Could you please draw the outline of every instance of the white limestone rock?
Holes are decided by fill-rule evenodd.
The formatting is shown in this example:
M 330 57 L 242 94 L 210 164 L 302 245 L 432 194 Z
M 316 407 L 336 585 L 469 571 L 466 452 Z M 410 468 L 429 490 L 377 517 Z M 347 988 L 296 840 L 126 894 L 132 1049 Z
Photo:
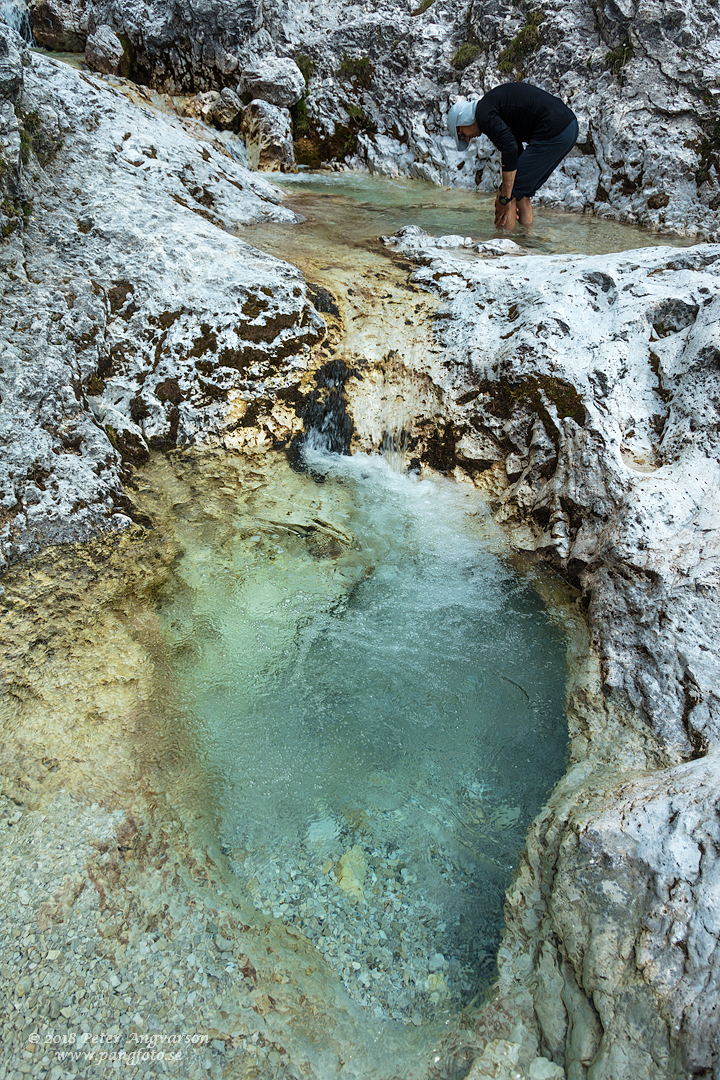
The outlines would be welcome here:
M 213 112 L 213 120 L 217 127 L 223 130 L 232 128 L 238 120 L 242 111 L 242 102 L 236 93 L 227 86 L 221 92 Z
M 63 138 L 62 150 L 43 169 L 33 156 L 27 169 L 34 196 L 33 217 L 23 231 L 0 248 L 4 296 L 0 314 L 0 394 L 3 404 L 0 432 L 4 450 L 0 464 L 0 552 L 4 561 L 18 558 L 42 543 L 86 538 L 96 528 L 122 527 L 134 511 L 122 488 L 132 466 L 146 457 L 149 447 L 216 439 L 242 424 L 243 414 L 256 397 L 271 402 L 273 389 L 297 382 L 307 347 L 323 332 L 323 323 L 308 301 L 300 272 L 248 246 L 237 234 L 245 223 L 263 220 L 295 221 L 294 214 L 281 208 L 278 190 L 234 161 L 206 128 L 196 123 L 190 136 L 179 118 L 140 108 L 96 77 L 35 55 L 25 74 L 23 108 L 54 120 Z
M 121 41 L 109 26 L 101 25 L 88 38 L 86 43 L 85 58 L 87 64 L 92 70 L 105 74 L 126 74 L 129 68 Z
M 611 1080 L 619 1075 L 657 1077 L 680 1075 L 672 1061 L 679 1054 L 685 1076 L 712 1071 L 717 1056 L 717 1003 L 720 992 L 720 960 L 716 954 L 720 923 L 718 863 L 720 756 L 714 755 L 623 783 L 611 806 L 599 800 L 588 811 L 575 810 L 568 821 L 559 849 L 550 910 L 553 931 L 570 965 L 578 972 L 599 1016 L 602 1034 L 593 1063 L 593 1076 Z
M 229 88 L 225 88 L 221 91 L 213 90 L 198 94 L 185 101 L 182 107 L 183 115 L 195 118 L 223 130 L 234 128 L 239 121 L 243 107 L 242 103 L 235 92 Z
M 236 92 L 241 96 L 248 94 L 254 99 L 259 99 L 281 108 L 288 108 L 296 104 L 305 93 L 306 88 L 304 76 L 293 59 L 280 57 L 267 57 L 243 69 L 240 75 Z
M 431 370 L 433 379 L 467 404 L 452 411 L 458 429 L 492 437 L 513 449 L 512 483 L 502 495 L 499 517 L 508 523 L 533 521 L 533 546 L 570 573 L 587 592 L 606 669 L 606 692 L 645 712 L 670 753 L 685 756 L 720 745 L 720 670 L 712 643 L 720 627 L 720 608 L 712 597 L 720 575 L 720 385 L 718 319 L 720 312 L 720 248 L 711 245 L 689 249 L 652 249 L 599 257 L 526 255 L 466 262 L 432 243 L 418 252 L 416 236 L 397 248 L 423 265 L 413 279 L 439 292 L 448 303 L 450 321 L 443 324 L 444 360 Z M 538 407 L 544 423 L 536 424 Z
M 261 100 L 250 102 L 243 112 L 239 131 L 246 143 L 249 167 L 254 170 L 269 172 L 296 172 L 290 116 L 288 111 Z

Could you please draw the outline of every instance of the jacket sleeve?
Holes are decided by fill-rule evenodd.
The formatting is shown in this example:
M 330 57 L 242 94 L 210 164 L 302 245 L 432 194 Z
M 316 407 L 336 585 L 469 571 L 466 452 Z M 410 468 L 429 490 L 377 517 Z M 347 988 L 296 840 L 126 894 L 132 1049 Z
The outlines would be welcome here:
M 479 123 L 480 129 L 489 137 L 491 141 L 502 154 L 502 170 L 509 172 L 517 170 L 519 150 L 516 138 L 495 109 L 490 109 L 482 118 L 482 124 Z

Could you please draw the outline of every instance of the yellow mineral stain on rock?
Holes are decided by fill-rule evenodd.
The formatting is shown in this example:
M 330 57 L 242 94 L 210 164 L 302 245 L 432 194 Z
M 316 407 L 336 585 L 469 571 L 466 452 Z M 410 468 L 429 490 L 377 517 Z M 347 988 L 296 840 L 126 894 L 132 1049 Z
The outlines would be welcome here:
M 359 900 L 364 899 L 363 886 L 368 870 L 360 845 L 354 845 L 341 857 L 336 866 L 335 870 L 338 886 L 342 890 Z
M 427 986 L 428 992 L 443 995 L 448 993 L 449 989 L 446 982 L 445 977 L 442 973 L 432 973 L 428 975 L 427 982 Z
M 248 408 L 248 403 L 242 395 L 240 391 L 234 390 L 230 390 L 227 397 L 228 407 L 227 419 L 229 423 L 238 423 L 244 416 Z

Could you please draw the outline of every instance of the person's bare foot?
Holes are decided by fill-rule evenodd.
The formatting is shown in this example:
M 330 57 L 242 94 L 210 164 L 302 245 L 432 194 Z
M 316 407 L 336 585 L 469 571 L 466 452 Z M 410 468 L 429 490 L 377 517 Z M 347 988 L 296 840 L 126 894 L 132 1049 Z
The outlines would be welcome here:
M 517 202 L 517 213 L 518 219 L 521 225 L 528 226 L 533 224 L 534 217 L 533 208 L 531 203 L 529 197 L 524 197 Z

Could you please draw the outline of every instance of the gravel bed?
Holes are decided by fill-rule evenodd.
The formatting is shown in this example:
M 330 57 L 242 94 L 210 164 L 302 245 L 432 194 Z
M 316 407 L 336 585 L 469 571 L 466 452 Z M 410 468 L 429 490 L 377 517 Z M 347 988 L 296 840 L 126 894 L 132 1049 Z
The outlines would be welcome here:
M 385 851 L 351 838 L 349 844 L 361 850 L 367 873 L 358 897 L 339 887 L 337 858 L 318 859 L 313 852 L 296 852 L 293 858 L 270 857 L 264 852 L 245 851 L 242 861 L 235 860 L 234 869 L 260 911 L 298 929 L 320 950 L 331 969 L 338 974 L 351 997 L 376 1016 L 419 1025 L 443 1008 L 456 1013 L 476 994 L 495 968 L 492 948 L 479 948 L 474 935 L 460 934 L 462 900 L 472 894 L 477 883 L 473 875 L 436 850 L 428 855 L 443 883 L 442 898 L 428 895 L 404 850 L 395 847 Z
M 296 1076 L 286 1053 L 263 1035 L 260 1011 L 247 1010 L 257 1025 L 231 1037 L 217 1029 L 221 1010 L 246 982 L 251 1005 L 258 995 L 256 972 L 237 947 L 238 920 L 227 910 L 212 911 L 183 885 L 183 859 L 160 843 L 137 862 L 138 832 L 131 815 L 82 806 L 62 793 L 43 814 L 0 795 L 0 872 L 3 884 L 0 906 L 0 995 L 5 1004 L 0 1062 L 0 1079 L 134 1076 L 142 1079 L 170 1074 L 185 1078 Z
M 354 898 L 338 886 L 337 863 L 325 857 L 317 874 L 317 856 L 300 852 L 291 865 L 264 864 L 247 895 L 232 881 L 223 858 L 192 850 L 182 827 L 139 804 L 132 812 L 82 805 L 66 792 L 54 793 L 40 809 L 23 805 L 16 791 L 13 798 L 0 795 L 0 988 L 5 1010 L 0 1058 L 0 1080 L 132 1077 L 141 1080 L 169 1075 L 188 1080 L 291 1080 L 340 1074 L 348 1054 L 365 1063 L 368 1054 L 380 1054 L 367 1075 L 384 1075 L 402 1051 L 404 1075 L 423 1076 L 424 1020 L 451 1013 L 473 988 L 472 964 L 436 946 L 451 937 L 432 903 L 422 893 L 400 850 L 353 846 L 364 867 L 363 897 Z M 403 1051 L 393 1032 L 407 1030 L 399 1022 L 419 1026 Z M 247 852 L 243 873 L 250 871 L 253 856 Z M 285 875 L 284 889 L 274 886 Z

